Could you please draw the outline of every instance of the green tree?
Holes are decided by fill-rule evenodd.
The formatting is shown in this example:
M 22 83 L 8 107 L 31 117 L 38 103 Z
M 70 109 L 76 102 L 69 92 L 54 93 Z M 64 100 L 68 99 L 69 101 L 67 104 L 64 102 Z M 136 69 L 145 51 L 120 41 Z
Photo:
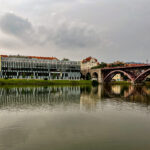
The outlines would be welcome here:
M 25 73 L 23 73 L 22 76 L 24 79 L 26 77 Z
M 91 80 L 91 76 L 90 73 L 87 73 L 86 78 L 86 80 Z
M 62 61 L 69 61 L 69 59 L 67 58 L 63 58 Z
M 95 69 L 107 67 L 107 63 L 103 62 L 100 62 L 102 63 L 97 66 L 93 67 L 91 68 L 94 69 Z

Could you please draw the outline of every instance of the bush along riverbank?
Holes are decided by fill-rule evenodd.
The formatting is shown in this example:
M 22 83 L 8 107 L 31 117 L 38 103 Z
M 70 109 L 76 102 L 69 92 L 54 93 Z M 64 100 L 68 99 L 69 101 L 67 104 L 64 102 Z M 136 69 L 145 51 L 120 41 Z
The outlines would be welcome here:
M 92 85 L 92 81 L 86 80 L 46 80 L 30 79 L 0 79 L 0 85 Z
M 149 87 L 150 87 L 150 81 L 147 81 L 143 83 L 145 85 Z
M 133 84 L 131 82 L 127 81 L 112 81 L 107 84 L 113 84 L 120 85 Z

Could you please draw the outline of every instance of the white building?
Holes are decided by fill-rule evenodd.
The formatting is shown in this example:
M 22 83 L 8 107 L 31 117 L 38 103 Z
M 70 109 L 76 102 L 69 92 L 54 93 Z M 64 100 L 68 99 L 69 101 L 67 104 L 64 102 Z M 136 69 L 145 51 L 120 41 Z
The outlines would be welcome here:
M 0 55 L 0 78 L 17 78 L 38 79 L 43 79 L 50 80 L 54 79 L 69 80 L 80 80 L 81 73 L 80 72 L 80 62 L 76 61 L 64 61 L 66 60 L 61 61 L 54 57 L 47 57 L 27 56 L 22 56 L 16 55 L 12 56 L 4 55 Z
M 112 79 L 116 81 L 121 81 L 122 79 L 121 78 L 121 74 L 116 74 Z
M 81 62 L 81 70 L 91 69 L 91 68 L 99 65 L 99 61 L 98 63 L 97 59 L 90 57 L 87 58 L 82 61 Z

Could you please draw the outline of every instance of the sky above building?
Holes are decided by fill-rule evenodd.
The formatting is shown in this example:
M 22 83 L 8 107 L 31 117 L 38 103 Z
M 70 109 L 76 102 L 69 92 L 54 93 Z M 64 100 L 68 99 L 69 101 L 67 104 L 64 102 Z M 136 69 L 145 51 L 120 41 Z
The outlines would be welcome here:
M 146 62 L 150 55 L 150 0 L 0 0 L 0 54 L 18 54 L 22 55 L 45 56 L 63 58 L 68 58 L 74 60 L 81 60 L 86 57 L 91 56 L 95 57 L 100 61 L 110 62 L 118 60 L 123 61 L 131 61 Z

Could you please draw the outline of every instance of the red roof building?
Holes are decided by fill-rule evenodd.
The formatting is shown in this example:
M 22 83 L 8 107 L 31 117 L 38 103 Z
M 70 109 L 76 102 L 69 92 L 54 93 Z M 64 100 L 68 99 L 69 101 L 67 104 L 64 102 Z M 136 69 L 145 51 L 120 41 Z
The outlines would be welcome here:
M 96 66 L 100 64 L 99 63 L 97 59 L 90 56 L 91 57 L 88 57 L 81 61 L 81 70 L 91 69 L 91 68 Z
M 16 58 L 23 57 L 32 59 L 33 58 L 37 59 L 50 60 L 60 60 L 55 57 L 47 57 L 33 56 L 28 56 L 14 55 L 0 55 L 2 57 L 18 57 Z

